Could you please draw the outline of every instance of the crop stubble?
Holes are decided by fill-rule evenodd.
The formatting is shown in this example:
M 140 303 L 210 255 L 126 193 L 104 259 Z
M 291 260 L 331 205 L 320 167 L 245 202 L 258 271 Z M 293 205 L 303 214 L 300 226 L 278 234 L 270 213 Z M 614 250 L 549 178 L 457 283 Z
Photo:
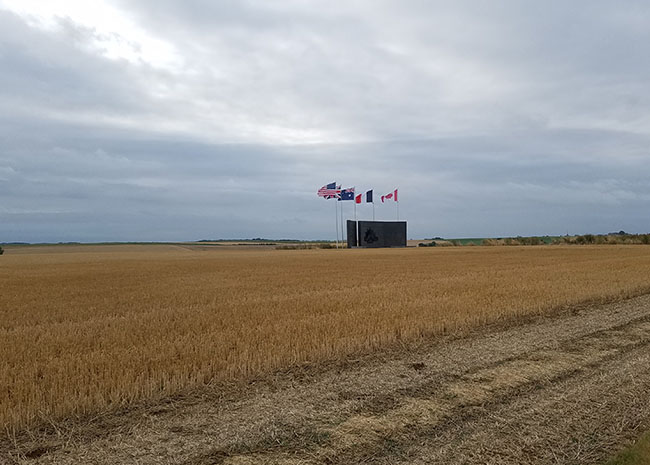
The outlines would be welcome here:
M 245 379 L 304 362 L 319 362 L 396 343 L 469 329 L 486 323 L 540 313 L 589 301 L 611 300 L 649 292 L 650 248 L 635 246 L 358 250 L 308 250 L 304 251 L 236 250 L 195 251 L 176 247 L 107 247 L 100 249 L 74 249 L 65 253 L 7 253 L 0 262 L 0 277 L 4 284 L 0 299 L 0 426 L 10 430 L 71 416 L 87 414 L 148 399 L 154 399 L 214 382 Z

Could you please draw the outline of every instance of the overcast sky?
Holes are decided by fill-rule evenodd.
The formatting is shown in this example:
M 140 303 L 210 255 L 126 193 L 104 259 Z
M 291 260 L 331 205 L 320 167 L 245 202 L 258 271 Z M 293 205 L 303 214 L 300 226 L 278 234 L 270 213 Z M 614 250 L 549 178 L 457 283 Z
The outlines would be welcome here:
M 259 237 L 276 238 L 335 238 L 335 203 L 316 197 L 316 190 L 330 181 L 380 195 L 399 187 L 401 218 L 408 220 L 409 237 L 470 237 L 650 231 L 650 3 L 646 1 L 495 1 L 121 0 L 0 0 L 0 241 L 145 241 Z M 376 205 L 377 219 L 396 219 L 395 203 Z M 360 218 L 372 217 L 371 206 L 362 203 L 357 210 Z M 353 215 L 353 202 L 340 202 L 347 217 Z

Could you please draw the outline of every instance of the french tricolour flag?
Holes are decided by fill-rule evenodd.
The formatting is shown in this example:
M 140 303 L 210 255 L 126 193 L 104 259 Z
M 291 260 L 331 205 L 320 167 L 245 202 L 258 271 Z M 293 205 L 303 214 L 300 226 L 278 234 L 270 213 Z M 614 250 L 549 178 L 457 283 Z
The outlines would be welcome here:
M 365 195 L 366 197 L 366 203 L 373 203 L 373 191 L 372 189 L 367 191 Z M 362 203 L 362 194 L 358 194 L 355 198 L 355 202 L 358 204 Z

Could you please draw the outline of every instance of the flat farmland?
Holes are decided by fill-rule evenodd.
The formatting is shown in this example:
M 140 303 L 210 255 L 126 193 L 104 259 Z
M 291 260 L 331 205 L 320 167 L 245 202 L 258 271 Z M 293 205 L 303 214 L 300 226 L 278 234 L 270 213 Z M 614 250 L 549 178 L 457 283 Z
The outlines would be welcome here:
M 125 246 L 9 247 L 0 260 L 0 426 L 10 432 L 68 418 L 81 417 L 224 382 L 238 382 L 307 363 L 317 363 L 449 334 L 459 334 L 489 323 L 514 323 L 523 317 L 551 313 L 564 308 L 620 300 L 650 292 L 650 246 L 578 246 L 427 248 L 379 250 L 281 250 L 195 249 L 190 246 Z

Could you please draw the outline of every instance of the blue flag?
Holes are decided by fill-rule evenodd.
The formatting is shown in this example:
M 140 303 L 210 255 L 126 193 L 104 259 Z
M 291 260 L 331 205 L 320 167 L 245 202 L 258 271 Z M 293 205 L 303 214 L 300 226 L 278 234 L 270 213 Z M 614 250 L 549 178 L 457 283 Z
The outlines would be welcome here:
M 368 190 L 366 193 L 366 203 L 373 203 L 373 190 Z
M 340 196 L 338 200 L 341 201 L 350 200 L 354 200 L 354 198 L 355 188 L 348 188 L 341 191 Z

